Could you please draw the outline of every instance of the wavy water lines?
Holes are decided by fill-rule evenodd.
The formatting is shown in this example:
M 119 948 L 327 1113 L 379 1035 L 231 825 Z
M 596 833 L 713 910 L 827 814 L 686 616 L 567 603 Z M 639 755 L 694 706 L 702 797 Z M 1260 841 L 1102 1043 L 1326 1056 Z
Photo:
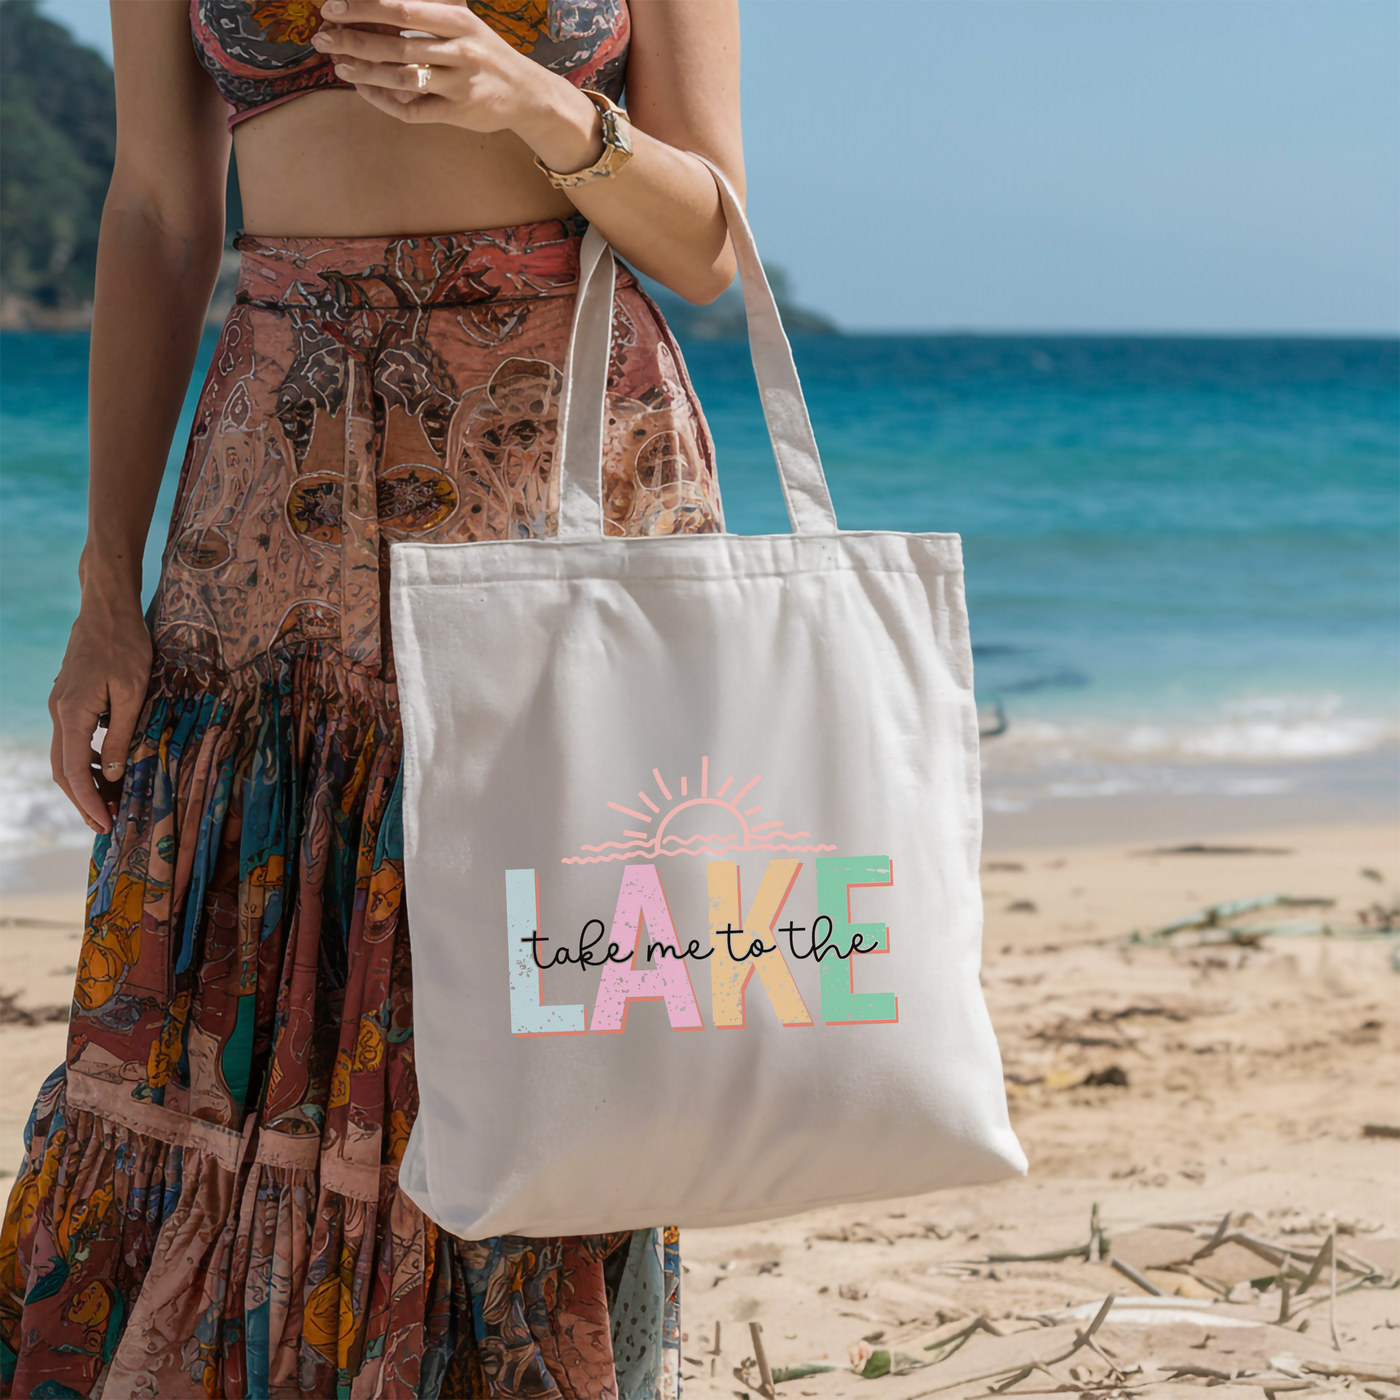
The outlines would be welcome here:
M 708 755 L 701 760 L 698 796 L 690 796 L 690 774 L 679 775 L 679 801 L 657 766 L 650 771 L 657 790 L 667 805 L 662 806 L 645 790 L 638 790 L 637 800 L 650 814 L 630 805 L 608 800 L 607 808 L 650 826 L 659 816 L 660 822 L 650 834 L 627 826 L 622 833 L 626 840 L 580 845 L 581 855 L 561 857 L 561 864 L 590 864 L 649 857 L 692 855 L 718 855 L 755 850 L 811 853 L 835 850 L 834 845 L 798 844 L 812 835 L 806 830 L 787 832 L 780 818 L 750 825 L 749 818 L 761 814 L 761 805 L 741 807 L 741 803 L 761 780 L 761 775 L 755 775 L 731 796 L 725 797 L 735 780 L 731 774 L 711 796 Z M 667 829 L 680 812 L 696 807 L 718 808 L 737 825 L 737 831 L 684 837 L 667 833 Z

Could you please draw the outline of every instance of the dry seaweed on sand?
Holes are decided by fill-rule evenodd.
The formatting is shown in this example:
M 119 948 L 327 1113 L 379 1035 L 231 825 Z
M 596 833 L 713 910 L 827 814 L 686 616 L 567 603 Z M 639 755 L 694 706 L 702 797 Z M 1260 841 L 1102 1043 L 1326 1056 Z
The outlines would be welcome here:
M 1125 940 L 1130 944 L 1152 944 L 1168 942 L 1180 933 L 1197 932 L 1201 943 L 1250 941 L 1267 937 L 1364 937 L 1393 932 L 1384 920 L 1372 919 L 1363 911 L 1356 924 L 1314 920 L 1294 923 L 1237 926 L 1237 922 L 1247 916 L 1274 909 L 1332 909 L 1338 902 L 1332 897 L 1273 894 L 1218 902 L 1148 932 L 1134 931 Z

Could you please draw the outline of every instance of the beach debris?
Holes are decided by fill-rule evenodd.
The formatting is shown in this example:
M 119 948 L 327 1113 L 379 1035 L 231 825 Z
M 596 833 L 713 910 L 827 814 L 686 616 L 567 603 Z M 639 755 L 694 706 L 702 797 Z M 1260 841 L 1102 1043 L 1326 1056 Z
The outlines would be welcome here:
M 772 1376 L 762 1339 L 762 1324 L 757 1321 L 751 1321 L 749 1325 L 752 1342 L 762 1384 L 762 1393 L 771 1400 L 775 1400 L 776 1393 Z
M 1373 1381 L 1393 1385 L 1400 1385 L 1400 1366 L 1388 1366 L 1380 1363 L 1362 1362 L 1328 1362 L 1317 1360 L 1304 1360 L 1298 1364 L 1304 1372 L 1329 1377 L 1345 1377 L 1365 1381 Z
M 1245 916 L 1273 909 L 1335 908 L 1337 900 L 1318 896 L 1293 896 L 1280 894 L 1226 901 L 1208 907 L 1150 931 L 1135 930 L 1119 941 L 1128 945 L 1171 945 L 1176 935 L 1188 932 L 1198 932 L 1197 947 L 1228 944 L 1243 948 L 1258 948 L 1265 937 L 1280 938 L 1319 937 L 1350 938 L 1388 937 L 1400 931 L 1400 901 L 1390 908 L 1376 904 L 1357 913 L 1357 922 L 1350 924 L 1328 919 L 1270 923 L 1236 923 Z
M 1204 855 L 1216 856 L 1287 855 L 1296 854 L 1292 848 L 1251 845 L 1231 845 L 1196 843 L 1188 843 L 1175 846 L 1154 848 L 1132 853 L 1139 856 Z
M 1009 721 L 1005 708 L 1000 700 L 992 700 L 985 706 L 978 706 L 979 739 L 984 740 L 1005 734 L 1010 728 Z M 991 714 L 984 716 L 984 709 L 989 710 Z
M 1188 1010 L 1181 1007 L 1170 1007 L 1164 1004 L 1154 1003 L 1150 1004 L 1133 1004 L 1117 1010 L 1109 1011 L 1099 1008 L 1093 1008 L 1089 1014 L 1089 1020 L 1096 1022 L 1113 1022 L 1136 1017 L 1161 1017 L 1174 1022 L 1185 1022 L 1192 1019 L 1193 1014 L 1197 1014 L 1198 1008 Z
M 19 1001 L 24 995 L 24 989 L 14 992 L 0 991 L 0 1025 L 16 1025 L 32 1027 L 47 1023 L 66 1022 L 70 1019 L 70 1007 L 53 1005 L 33 1007 L 20 1006 Z
M 1109 1293 L 1088 1326 L 1082 1330 L 1073 1328 L 1073 1343 L 1061 1354 L 1049 1356 L 1036 1353 L 1052 1351 L 1059 1338 L 1060 1328 L 1015 1333 L 1001 1339 L 997 1350 L 1005 1353 L 1000 1365 L 993 1364 L 990 1356 L 986 1367 L 976 1367 L 970 1374 L 962 1368 L 940 1379 L 937 1383 L 907 1396 L 904 1400 L 915 1400 L 954 1387 L 986 1381 L 1001 1381 L 994 1389 L 1000 1391 L 1008 1390 L 1038 1370 L 1045 1370 L 1060 1385 L 1060 1378 L 1048 1369 L 1067 1360 L 1087 1346 L 1101 1357 L 1112 1371 L 1121 1376 L 1114 1364 L 1094 1343 L 1093 1338 L 1111 1309 L 1117 1294 Z M 1021 1352 L 1020 1356 L 1013 1359 L 1013 1352 Z
M 1388 1124 L 1369 1123 L 1363 1125 L 1362 1135 L 1366 1138 L 1400 1139 L 1400 1125 Z
M 1285 1257 L 1276 1255 L 1272 1261 L 1236 1239 L 1229 1239 L 1193 1263 L 1191 1274 L 1217 1291 L 1226 1294 L 1239 1285 L 1258 1285 L 1274 1278 L 1281 1266 L 1285 1266 Z
M 1121 1066 L 1115 1064 L 1109 1066 L 1102 1070 L 1089 1073 L 1080 1083 L 1080 1087 L 1118 1087 L 1125 1088 L 1129 1087 L 1129 1079 L 1127 1073 Z
M 1327 1250 L 1329 1256 L 1330 1270 L 1329 1327 L 1332 1343 L 1335 1350 L 1340 1351 L 1341 1347 L 1337 1332 L 1335 1314 L 1337 1291 L 1337 1266 L 1336 1231 L 1334 1227 L 1328 1239 Z
M 1358 920 L 1362 926 L 1374 932 L 1393 933 L 1400 929 L 1400 901 L 1393 901 L 1387 906 L 1375 901 L 1367 908 L 1358 911 Z
M 1076 1045 L 1087 1048 L 1103 1047 L 1128 1050 L 1134 1043 L 1122 1027 L 1112 1023 L 1095 1022 L 1092 1018 L 1084 1019 L 1062 1016 L 1055 1022 L 1031 1032 L 1027 1038 L 1059 1045 Z M 1103 1025 L 1105 1029 L 1094 1029 L 1094 1025 Z M 1070 1087 L 1067 1080 L 1060 1087 Z
M 1032 1254 L 989 1254 L 984 1262 L 993 1264 L 998 1263 L 1025 1262 L 1049 1262 L 1087 1256 L 1089 1245 L 1083 1244 L 1061 1249 Z
M 1279 907 L 1334 907 L 1335 900 L 1324 897 L 1297 897 L 1284 894 L 1273 894 L 1225 901 L 1212 905 L 1145 934 L 1134 932 L 1129 938 L 1128 942 L 1139 943 L 1158 941 L 1184 931 L 1219 928 L 1243 914 Z
M 1134 1314 L 1133 1321 L 1145 1322 L 1189 1316 L 1223 1302 L 1272 1306 L 1276 1294 L 1279 1323 L 1292 1322 L 1308 1309 L 1328 1302 L 1329 1330 L 1335 1317 L 1335 1297 L 1363 1288 L 1400 1288 L 1400 1266 L 1379 1268 L 1373 1262 L 1337 1247 L 1338 1230 L 1332 1222 L 1309 1222 L 1314 1233 L 1328 1232 L 1320 1245 L 1302 1248 L 1293 1240 L 1280 1244 L 1231 1226 L 1254 1218 L 1250 1212 L 1229 1211 L 1217 1221 L 1170 1221 L 1136 1228 L 1113 1240 L 1094 1205 L 1091 1211 L 1090 1236 L 1086 1243 L 1032 1253 L 995 1253 L 981 1259 L 949 1263 L 929 1272 L 961 1272 L 966 1276 L 981 1276 L 981 1266 L 1080 1260 L 1108 1264 L 1148 1296 L 1120 1298 L 1119 1307 L 1147 1306 L 1148 1314 Z M 954 1352 L 978 1328 L 979 1318 L 933 1340 L 924 1347 L 940 1360 Z M 1325 1291 L 1315 1288 L 1329 1264 L 1352 1276 Z M 1224 1326 L 1248 1325 L 1236 1318 L 1212 1315 L 1212 1323 Z
M 1193 1260 L 1207 1254 L 1221 1242 L 1229 1228 L 1232 1218 L 1233 1212 L 1227 1211 L 1216 1228 L 1205 1247 L 1192 1256 Z
M 1384 877 L 1380 871 L 1374 868 L 1368 867 L 1362 867 L 1360 871 L 1361 876 L 1378 883 L 1383 883 Z
M 1113 1240 L 1114 1257 L 1123 1259 L 1139 1270 L 1160 1270 L 1188 1264 L 1198 1245 L 1197 1237 L 1187 1228 L 1153 1226 L 1129 1231 Z
M 850 1369 L 863 1379 L 872 1380 L 891 1375 L 898 1376 L 934 1364 L 932 1359 L 914 1356 L 901 1351 L 873 1347 L 867 1338 L 849 1347 Z
M 959 1349 L 979 1330 L 995 1337 L 1007 1335 L 984 1315 L 980 1313 L 977 1317 L 950 1332 L 938 1336 L 922 1348 L 927 1352 L 937 1353 L 931 1358 L 931 1362 L 938 1362 L 946 1359 Z
M 1014 1316 L 1010 1325 L 988 1313 L 945 1323 L 936 1334 L 923 1333 L 917 1357 L 898 1350 L 907 1330 L 873 1329 L 849 1349 L 850 1373 L 869 1382 L 920 1371 L 896 1393 L 902 1400 L 918 1400 L 965 1387 L 981 1387 L 983 1395 L 1045 1395 L 1062 1392 L 1103 1400 L 1122 1400 L 1165 1383 L 1247 1384 L 1268 1395 L 1369 1387 L 1370 1400 L 1397 1400 L 1400 1368 L 1344 1355 L 1335 1328 L 1336 1298 L 1357 1287 L 1400 1287 L 1400 1268 L 1383 1273 L 1339 1246 L 1343 1228 L 1354 1234 L 1359 1226 L 1292 1212 L 1279 1222 L 1277 1238 L 1248 1210 L 1231 1210 L 1218 1217 L 1163 1221 L 1134 1228 L 1113 1239 L 1097 1204 L 1092 1206 L 1087 1241 L 1064 1248 L 1022 1254 L 990 1253 L 977 1263 L 1103 1261 L 1133 1283 L 1136 1296 L 1111 1293 L 1100 1302 L 1072 1305 L 1059 1312 Z M 1329 1317 L 1321 1346 L 1331 1343 L 1331 1355 L 1299 1360 L 1290 1347 L 1262 1354 L 1232 1339 L 1275 1324 L 1306 1330 L 1305 1310 L 1325 1305 Z M 1171 1296 L 1171 1277 L 1190 1287 L 1211 1270 L 1222 1276 L 1248 1275 L 1204 1297 Z M 839 1369 L 821 1360 L 770 1369 L 771 1386 Z M 734 1372 L 748 1393 L 774 1399 L 755 1356 Z M 1193 1328 L 1199 1362 L 1171 1349 L 1186 1342 L 1168 1342 L 1155 1360 L 1148 1337 L 1180 1337 L 1183 1324 Z M 1115 1326 L 1109 1345 L 1100 1336 L 1106 1322 Z M 1141 1329 L 1143 1352 L 1128 1350 Z M 1323 1238 L 1308 1244 L 1298 1238 L 1303 1231 Z
M 762 1339 L 762 1324 L 752 1320 L 749 1324 L 751 1340 L 755 1355 L 746 1357 L 733 1370 L 733 1375 L 748 1389 L 763 1396 L 768 1400 L 776 1400 L 776 1391 L 774 1377 L 769 1365 Z M 756 1366 L 758 1373 L 757 1381 L 751 1374 Z
M 1023 899 L 1014 901 L 1006 906 L 1006 912 L 1037 913 L 1038 909 L 1035 903 L 1030 900 Z
M 775 1368 L 772 1372 L 772 1377 L 775 1384 L 780 1384 L 818 1374 L 834 1371 L 836 1367 L 825 1363 L 804 1363 L 795 1365 Z
M 1336 1234 L 1334 1229 L 1328 1236 L 1326 1241 L 1315 1257 L 1298 1291 L 1299 1296 L 1307 1292 L 1317 1281 L 1325 1263 L 1333 1261 L 1335 1270 Z
M 845 1243 L 879 1243 L 890 1245 L 894 1243 L 892 1236 L 864 1221 L 856 1221 L 835 1230 L 826 1230 L 814 1232 L 806 1238 L 810 1241 L 821 1241 Z
M 966 1262 L 991 1264 L 1029 1262 L 1051 1262 L 1083 1257 L 1089 1262 L 1094 1262 L 1108 1253 L 1108 1241 L 1100 1221 L 1098 1204 L 1093 1202 L 1089 1225 L 1089 1238 L 1085 1243 L 1054 1250 L 1036 1253 L 988 1254 L 985 1259 Z M 976 1322 L 970 1325 L 975 1328 Z
M 1218 1330 L 1258 1327 L 1261 1323 L 1256 1318 L 1221 1313 L 1217 1300 L 1204 1300 L 1171 1296 L 1115 1296 L 1113 1323 L 1140 1326 L 1171 1326 L 1185 1322 L 1208 1330 L 1206 1340 L 1212 1339 Z M 1097 1305 L 1091 1301 L 1049 1315 L 1056 1321 L 1086 1320 L 1095 1312 Z
M 849 1349 L 850 1369 L 865 1379 L 876 1379 L 891 1373 L 891 1355 L 888 1349 L 876 1349 L 867 1342 L 862 1341 L 852 1344 Z
M 1165 1295 L 1165 1290 L 1155 1284 L 1143 1274 L 1122 1258 L 1114 1255 L 1110 1260 L 1112 1267 L 1150 1295 L 1161 1297 Z

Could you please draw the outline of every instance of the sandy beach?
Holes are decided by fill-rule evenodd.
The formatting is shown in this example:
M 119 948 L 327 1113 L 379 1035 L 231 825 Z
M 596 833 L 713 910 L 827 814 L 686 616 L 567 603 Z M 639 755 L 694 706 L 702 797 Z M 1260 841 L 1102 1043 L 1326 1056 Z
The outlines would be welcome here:
M 1008 1393 L 1174 1394 L 1191 1385 L 1221 1394 L 1355 1388 L 1381 1400 L 1400 1395 L 1400 937 L 1400 828 L 1378 823 L 1207 834 L 1202 824 L 1169 840 L 1004 844 L 1022 830 L 991 827 L 985 865 L 984 985 L 1002 1049 L 1013 1120 L 1032 1164 L 1025 1180 L 816 1213 L 761 1225 L 684 1233 L 684 1383 L 693 1394 L 764 1394 L 749 1323 L 758 1322 L 778 1393 L 806 1397 L 974 1395 L 1013 1381 Z M 80 940 L 82 853 L 35 864 L 32 890 L 0 897 L 1 993 L 0 1162 L 11 1172 L 34 1089 L 63 1056 L 64 1022 Z M 1087 1344 L 1078 1341 L 1109 1292 L 1120 1297 Z M 1330 1255 L 1302 1288 L 1335 1230 L 1336 1300 Z
M 1400 1142 L 1396 940 L 1343 934 L 1387 923 L 1376 909 L 1394 911 L 1400 832 L 1374 827 L 1270 830 L 1217 842 L 1104 845 L 992 852 L 983 867 L 987 907 L 984 984 L 1002 1047 L 1013 1119 L 1032 1165 L 1027 1179 L 730 1230 L 687 1233 L 686 1372 L 705 1393 L 745 1393 L 732 1371 L 754 1353 L 748 1323 L 759 1320 L 772 1368 L 818 1363 L 838 1368 L 782 1384 L 783 1393 L 816 1396 L 982 1395 L 1032 1362 L 1064 1354 L 1110 1291 L 1135 1302 L 1112 1309 L 1089 1349 L 1015 1384 L 1014 1394 L 1052 1391 L 1173 1393 L 1182 1385 L 1275 1391 L 1355 1385 L 1378 1397 L 1399 1394 Z M 1219 928 L 1190 928 L 1160 940 L 1126 942 L 1221 903 L 1279 894 L 1318 903 L 1261 907 Z M 1299 1300 L 1308 1266 L 1335 1227 L 1340 1247 L 1378 1272 L 1377 1284 L 1344 1291 L 1362 1277 L 1357 1267 L 1340 1269 L 1332 1343 L 1328 1267 Z M 1256 1250 L 1273 1242 L 1302 1264 L 1283 1328 L 1279 1285 L 1255 1286 L 1280 1270 Z M 1106 1261 L 1120 1258 L 1175 1303 L 1142 1310 L 1151 1293 Z M 851 1371 L 851 1357 L 879 1371 L 884 1351 L 898 1374 L 867 1380 Z M 1188 1267 L 1230 1214 L 1224 1244 Z M 957 1336 L 979 1317 L 1004 1337 L 979 1327 L 960 1345 Z M 1366 1376 L 1305 1369 L 1352 1365 Z M 1078 1249 L 1061 1259 L 1005 1259 Z M 1103 1231 L 1089 1259 L 1094 1210 Z

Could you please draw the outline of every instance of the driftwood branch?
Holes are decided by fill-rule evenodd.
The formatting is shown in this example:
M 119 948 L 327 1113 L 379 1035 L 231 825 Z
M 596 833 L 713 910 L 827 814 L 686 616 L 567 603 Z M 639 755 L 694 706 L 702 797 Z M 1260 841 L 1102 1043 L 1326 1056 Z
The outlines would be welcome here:
M 1003 1378 L 1011 1374 L 1023 1372 L 1027 1375 L 1038 1366 L 1049 1367 L 1063 1362 L 1091 1343 L 1091 1339 L 1103 1323 L 1117 1297 L 1116 1293 L 1109 1293 L 1095 1317 L 1083 1331 L 1076 1330 L 1076 1339 L 1073 1345 L 1059 1356 L 1048 1358 L 1039 1358 L 1029 1363 L 1022 1361 L 996 1366 L 970 1375 L 961 1374 L 907 1396 L 904 1400 L 922 1400 L 922 1398 L 953 1387 Z

